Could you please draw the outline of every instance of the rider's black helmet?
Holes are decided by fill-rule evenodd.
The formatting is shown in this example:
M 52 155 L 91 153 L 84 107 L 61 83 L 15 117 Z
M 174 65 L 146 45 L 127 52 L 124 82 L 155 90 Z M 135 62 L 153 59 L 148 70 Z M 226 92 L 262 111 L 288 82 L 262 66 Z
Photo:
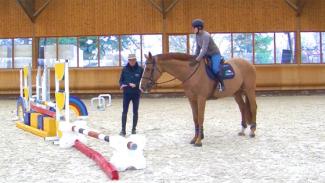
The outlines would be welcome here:
M 202 30 L 204 26 L 204 21 L 201 19 L 194 19 L 192 22 L 192 27 L 195 28 L 199 28 L 197 29 Z

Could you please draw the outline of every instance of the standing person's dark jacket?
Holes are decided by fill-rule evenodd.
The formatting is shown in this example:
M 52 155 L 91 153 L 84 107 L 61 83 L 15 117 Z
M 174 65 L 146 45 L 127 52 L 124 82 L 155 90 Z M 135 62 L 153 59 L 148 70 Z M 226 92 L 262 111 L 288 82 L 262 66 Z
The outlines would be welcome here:
M 133 67 L 132 68 L 129 64 L 129 62 L 123 69 L 121 74 L 119 82 L 120 86 L 124 85 L 128 85 L 127 86 L 123 88 L 123 93 L 141 93 L 141 91 L 139 89 L 140 82 L 142 75 L 143 72 L 143 68 L 138 65 L 138 63 Z M 130 87 L 129 84 L 129 83 L 133 83 L 137 86 L 134 88 Z

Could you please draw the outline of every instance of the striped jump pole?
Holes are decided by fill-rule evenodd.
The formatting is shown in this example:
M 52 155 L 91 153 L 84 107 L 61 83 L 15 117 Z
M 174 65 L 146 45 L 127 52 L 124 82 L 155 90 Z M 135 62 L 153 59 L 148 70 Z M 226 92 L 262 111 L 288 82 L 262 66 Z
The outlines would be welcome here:
M 72 126 L 72 131 L 88 136 L 101 140 L 106 142 L 110 142 L 110 139 L 108 135 L 106 135 L 89 130 L 75 126 Z M 130 141 L 130 142 L 127 143 L 127 148 L 131 150 L 136 150 L 137 148 L 137 144 Z

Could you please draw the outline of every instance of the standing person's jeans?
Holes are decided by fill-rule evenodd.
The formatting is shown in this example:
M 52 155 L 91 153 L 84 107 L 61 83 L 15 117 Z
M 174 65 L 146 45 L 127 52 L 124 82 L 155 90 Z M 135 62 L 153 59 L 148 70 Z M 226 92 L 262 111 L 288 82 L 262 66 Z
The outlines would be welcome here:
M 132 132 L 133 130 L 135 131 L 137 125 L 138 119 L 138 111 L 140 99 L 140 94 L 138 93 L 124 93 L 123 96 L 123 104 L 122 121 L 122 131 L 124 131 L 125 133 L 126 125 L 127 115 L 130 101 L 132 101 L 133 107 L 133 123 Z
M 219 54 L 215 54 L 211 56 L 212 64 L 212 69 L 215 75 L 217 75 L 220 70 L 221 55 Z

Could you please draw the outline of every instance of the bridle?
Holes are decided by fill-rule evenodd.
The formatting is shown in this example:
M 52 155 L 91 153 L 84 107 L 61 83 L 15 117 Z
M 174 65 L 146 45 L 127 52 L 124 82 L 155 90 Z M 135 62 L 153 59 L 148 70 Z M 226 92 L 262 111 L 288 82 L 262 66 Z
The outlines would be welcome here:
M 160 73 L 162 73 L 157 66 L 156 60 L 155 59 L 157 58 L 153 57 L 152 61 L 146 61 L 145 63 L 146 67 L 148 65 L 153 65 L 152 70 L 151 68 L 150 76 L 148 77 L 142 77 L 142 79 L 146 79 L 149 80 L 149 86 L 151 87 L 155 85 L 159 85 L 171 82 L 177 79 L 176 77 L 173 78 L 169 80 L 161 82 L 155 82 L 154 79 L 153 80 L 155 70 L 156 70 Z M 199 62 L 197 66 L 193 72 L 184 80 L 178 85 L 174 86 L 175 87 L 180 85 L 184 83 L 192 77 L 197 71 L 199 67 L 201 62 Z

